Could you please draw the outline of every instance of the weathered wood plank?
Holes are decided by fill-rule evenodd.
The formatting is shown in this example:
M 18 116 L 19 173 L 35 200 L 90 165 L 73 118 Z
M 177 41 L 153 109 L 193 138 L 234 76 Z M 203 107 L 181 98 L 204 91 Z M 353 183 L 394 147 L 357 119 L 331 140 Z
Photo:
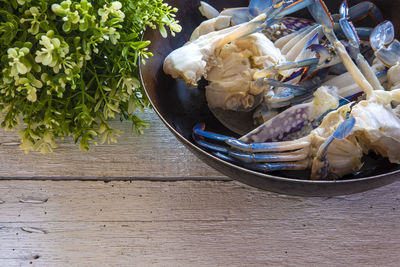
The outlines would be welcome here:
M 0 129 L 0 179 L 40 179 L 81 179 L 85 180 L 106 179 L 153 179 L 157 180 L 194 179 L 201 179 L 206 176 L 210 179 L 228 179 L 226 177 L 203 163 L 182 145 L 162 123 L 153 111 L 148 111 L 142 118 L 151 123 L 151 127 L 147 129 L 145 134 L 140 136 L 131 135 L 131 125 L 127 122 L 114 121 L 113 126 L 124 131 L 117 144 L 93 146 L 89 152 L 80 151 L 71 138 L 58 142 L 59 147 L 54 152 L 43 155 L 39 153 L 30 153 L 26 156 L 18 147 L 18 138 L 16 132 L 6 132 Z
M 33 264 L 39 266 L 125 266 L 129 265 L 146 266 L 153 264 L 164 266 L 233 266 L 262 265 L 307 266 L 311 265 L 326 266 L 397 266 L 400 261 L 400 182 L 374 190 L 349 196 L 326 198 L 313 198 L 291 197 L 262 191 L 233 182 L 202 181 L 168 182 L 163 183 L 140 181 L 131 182 L 115 181 L 107 183 L 102 182 L 62 181 L 0 181 L 0 198 L 3 202 L 0 206 L 0 266 L 16 266 Z

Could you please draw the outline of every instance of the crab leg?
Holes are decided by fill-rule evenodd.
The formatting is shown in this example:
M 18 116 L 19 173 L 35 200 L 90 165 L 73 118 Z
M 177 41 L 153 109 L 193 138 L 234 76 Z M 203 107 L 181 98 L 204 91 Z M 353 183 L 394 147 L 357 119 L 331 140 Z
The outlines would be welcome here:
M 215 152 L 214 155 L 222 159 L 237 165 L 253 170 L 267 173 L 272 171 L 291 170 L 303 170 L 307 168 L 310 164 L 310 160 L 304 160 L 296 162 L 271 163 L 248 163 L 241 161 L 223 153 L 217 152 Z
M 245 144 L 237 139 L 205 131 L 204 132 L 205 124 L 198 124 L 193 129 L 193 138 L 197 144 L 214 152 L 214 154 L 218 157 L 233 163 L 255 170 L 262 171 L 285 170 L 299 170 L 307 168 L 310 164 L 309 153 L 310 142 L 311 136 L 296 141 L 286 142 L 278 142 L 254 144 Z M 205 138 L 226 143 L 228 146 L 219 145 L 205 141 Z
M 355 59 L 357 64 L 361 71 L 365 76 L 368 81 L 375 90 L 385 90 L 380 83 L 373 70 L 364 57 L 360 52 L 359 45 L 359 39 L 352 23 L 348 21 L 349 13 L 349 9 L 347 4 L 347 0 L 344 0 L 340 8 L 340 13 L 341 19 L 340 17 L 339 23 L 345 35 L 349 41 L 351 48 L 351 53 Z
M 204 124 L 198 124 L 193 129 L 194 138 L 197 143 L 202 146 L 213 151 L 223 153 L 241 161 L 249 163 L 270 162 L 292 162 L 306 159 L 308 155 L 308 150 L 309 142 L 305 142 L 298 144 L 294 146 L 292 144 L 284 144 L 281 141 L 279 144 L 273 143 L 264 143 L 248 145 L 243 143 L 236 139 L 224 136 L 223 140 L 228 146 L 220 145 L 203 140 L 206 138 L 220 141 L 222 136 L 211 132 L 204 131 Z M 234 143 L 233 139 L 240 144 Z M 294 147 L 295 151 L 292 151 Z
M 335 48 L 335 50 L 341 58 L 344 65 L 359 86 L 360 86 L 367 96 L 367 98 L 372 96 L 374 89 L 362 73 L 357 67 L 347 52 L 345 48 L 342 43 L 338 40 L 333 30 L 334 24 L 333 20 L 325 4 L 322 0 L 316 0 L 314 5 L 309 6 L 309 10 L 312 15 L 317 22 L 324 26 L 324 31 L 325 35 Z
M 337 126 L 336 130 L 320 145 L 318 150 L 315 155 L 311 148 L 315 141 L 314 132 L 304 137 L 293 141 L 277 142 L 255 143 L 246 144 L 235 138 L 205 131 L 205 124 L 197 124 L 193 129 L 193 138 L 196 143 L 201 146 L 212 151 L 213 154 L 222 159 L 241 166 L 254 170 L 266 172 L 281 170 L 302 170 L 312 166 L 312 179 L 324 179 L 328 176 L 330 167 L 327 157 L 328 153 L 328 149 L 334 140 L 342 140 L 347 138 L 353 130 L 356 120 L 352 117 L 345 120 Z M 353 163 L 353 159 L 346 159 L 341 163 L 334 160 L 333 163 L 334 169 L 341 168 L 354 168 Z M 352 141 L 347 140 L 339 146 L 347 146 Z M 332 156 L 335 158 L 343 154 L 335 154 L 334 150 Z M 205 140 L 210 139 L 213 143 Z M 358 157 L 358 150 L 355 155 Z M 356 144 L 354 148 L 358 148 Z
M 318 63 L 320 62 L 320 58 L 314 56 L 312 52 L 311 53 L 306 51 L 311 45 L 318 43 L 318 32 L 312 36 L 304 46 L 301 51 L 297 51 L 296 61 L 290 62 L 285 62 L 281 64 L 273 65 L 265 69 L 258 71 L 253 75 L 253 79 L 255 80 L 266 77 L 266 78 L 275 77 L 275 74 L 284 71 L 298 68 L 302 68 L 306 67 L 313 70 L 317 68 Z
M 233 163 L 244 166 L 251 169 L 260 171 L 287 170 L 299 170 L 307 168 L 311 163 L 312 156 L 310 149 L 312 134 L 303 138 L 292 141 L 280 142 L 256 143 L 246 144 L 235 138 L 205 131 L 205 124 L 197 124 L 193 130 L 193 137 L 196 143 L 205 148 L 212 150 L 216 156 Z M 333 133 L 320 147 L 312 163 L 312 179 L 325 179 L 328 175 L 329 164 L 326 158 L 329 147 L 333 140 L 338 139 L 345 139 L 351 132 L 355 124 L 355 118 L 349 118 L 339 125 Z M 205 141 L 206 138 L 225 143 L 229 146 L 220 145 Z

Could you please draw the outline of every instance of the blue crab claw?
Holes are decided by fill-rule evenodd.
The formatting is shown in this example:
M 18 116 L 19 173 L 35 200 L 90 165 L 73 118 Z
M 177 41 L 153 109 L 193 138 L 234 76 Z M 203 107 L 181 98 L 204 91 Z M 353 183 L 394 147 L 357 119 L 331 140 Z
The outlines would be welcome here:
M 354 127 L 356 121 L 352 116 L 340 124 L 330 137 L 321 145 L 313 161 L 312 172 L 312 176 L 311 174 L 312 179 L 326 179 L 329 173 L 329 163 L 327 159 L 328 148 L 332 144 L 333 140 L 337 139 L 339 140 L 347 138 L 351 132 Z
M 226 161 L 252 170 L 266 173 L 274 171 L 287 170 L 303 170 L 307 168 L 308 166 L 308 161 L 291 162 L 277 163 L 249 163 L 241 161 L 226 154 L 218 152 L 214 152 L 214 155 Z
M 193 140 L 199 145 L 207 149 L 212 151 L 213 154 L 222 159 L 247 168 L 259 171 L 292 170 L 299 170 L 307 168 L 309 161 L 308 157 L 310 141 L 307 138 L 299 139 L 295 141 L 279 142 L 259 143 L 247 144 L 235 138 L 205 131 L 205 123 L 201 123 L 194 126 L 193 131 Z M 207 141 L 207 139 L 211 140 L 212 142 Z
M 290 14 L 312 5 L 313 5 L 316 0 L 283 0 L 278 2 L 283 2 L 284 7 L 280 14 L 280 17 L 282 17 Z
M 384 20 L 383 16 L 381 12 L 375 4 L 369 1 L 365 1 L 360 3 L 359 3 L 349 8 L 346 12 L 346 18 L 347 16 L 350 21 L 355 21 L 363 19 L 368 16 L 372 17 L 372 18 L 376 23 L 380 23 Z M 341 17 L 343 13 L 339 12 L 339 14 L 336 14 L 331 17 L 333 17 L 335 22 L 339 20 Z
M 392 22 L 388 21 L 385 21 L 375 27 L 370 36 L 370 42 L 371 46 L 375 51 L 383 47 L 392 43 L 395 37 L 395 31 Z
M 235 156 L 238 150 L 242 152 L 277 152 L 292 151 L 300 149 L 307 147 L 310 143 L 307 138 L 299 139 L 295 141 L 271 142 L 247 143 L 239 139 L 211 132 L 205 131 L 205 123 L 199 123 L 193 127 L 193 136 L 201 138 L 197 140 L 202 146 L 212 150 L 224 153 L 228 153 Z M 208 142 L 204 140 L 207 139 L 214 141 L 214 143 Z M 216 144 L 215 142 L 220 142 L 220 144 Z
M 291 62 L 287 62 L 273 66 L 267 68 L 256 72 L 253 78 L 257 80 L 257 79 L 261 79 L 264 77 L 269 77 L 271 73 L 272 74 L 281 71 L 294 69 L 301 68 L 301 70 L 293 72 L 289 77 L 287 77 L 286 81 L 289 81 L 295 78 L 296 78 L 304 73 L 304 68 L 307 67 L 312 70 L 314 70 L 317 66 L 320 60 L 319 58 L 309 58 L 303 60 Z

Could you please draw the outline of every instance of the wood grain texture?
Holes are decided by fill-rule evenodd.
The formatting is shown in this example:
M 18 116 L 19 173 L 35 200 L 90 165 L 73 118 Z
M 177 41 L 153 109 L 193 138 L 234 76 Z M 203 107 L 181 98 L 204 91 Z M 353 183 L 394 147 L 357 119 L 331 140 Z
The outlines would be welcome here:
M 32 152 L 26 155 L 19 149 L 17 132 L 10 132 L 0 131 L 0 179 L 69 179 L 92 180 L 102 179 L 106 180 L 121 179 L 150 179 L 157 180 L 202 179 L 203 176 L 209 179 L 225 180 L 229 179 L 203 163 L 182 145 L 163 124 L 153 111 L 147 111 L 142 117 L 152 125 L 146 131 L 144 135 L 136 136 L 131 134 L 131 124 L 117 120 L 111 122 L 115 127 L 124 131 L 117 144 L 92 146 L 89 152 L 80 151 L 71 138 L 58 142 L 58 147 L 54 152 L 44 155 Z
M 217 266 L 397 266 L 400 261 L 400 182 L 371 191 L 342 197 L 319 198 L 290 197 L 262 191 L 233 182 L 211 181 L 195 181 L 161 182 L 139 181 L 130 182 L 114 181 L 109 183 L 89 181 L 0 181 L 0 266 Z

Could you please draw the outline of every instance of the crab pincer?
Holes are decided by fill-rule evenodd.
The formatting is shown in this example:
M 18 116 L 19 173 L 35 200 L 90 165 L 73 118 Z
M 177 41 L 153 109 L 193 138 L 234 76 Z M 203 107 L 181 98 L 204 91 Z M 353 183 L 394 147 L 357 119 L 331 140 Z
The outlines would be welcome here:
M 313 160 L 312 169 L 311 179 L 326 179 L 329 174 L 329 163 L 327 159 L 328 148 L 332 143 L 335 139 L 340 140 L 347 138 L 353 129 L 356 121 L 354 117 L 350 117 L 339 125 L 338 127 L 326 141 L 320 146 L 316 155 Z

